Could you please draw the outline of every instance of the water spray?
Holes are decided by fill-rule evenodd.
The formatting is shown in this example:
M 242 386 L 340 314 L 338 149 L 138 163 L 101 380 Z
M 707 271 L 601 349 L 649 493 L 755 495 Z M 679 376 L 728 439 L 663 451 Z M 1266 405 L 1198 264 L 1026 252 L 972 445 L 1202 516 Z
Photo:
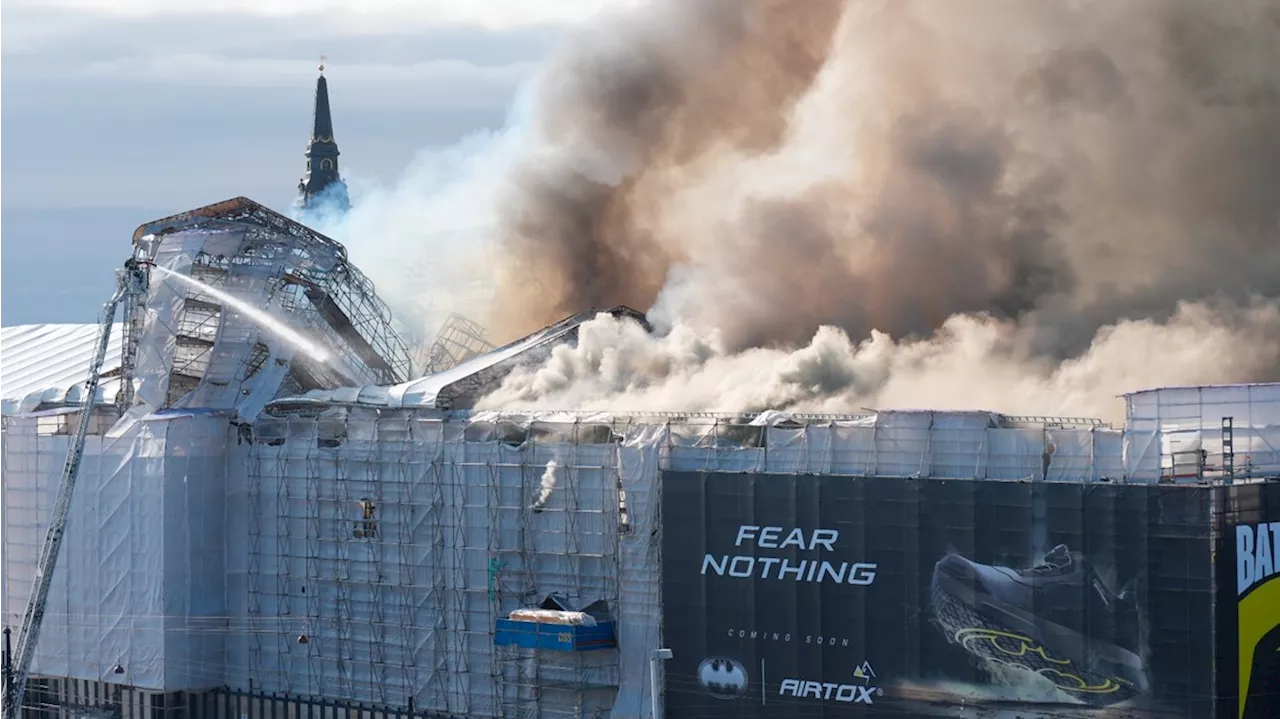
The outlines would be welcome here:
M 327 362 L 331 354 L 325 349 L 260 308 L 254 306 L 224 291 L 208 285 L 193 278 L 157 265 L 153 269 L 169 277 L 174 278 L 202 292 L 206 293 L 242 313 L 261 326 L 291 343 L 319 362 Z

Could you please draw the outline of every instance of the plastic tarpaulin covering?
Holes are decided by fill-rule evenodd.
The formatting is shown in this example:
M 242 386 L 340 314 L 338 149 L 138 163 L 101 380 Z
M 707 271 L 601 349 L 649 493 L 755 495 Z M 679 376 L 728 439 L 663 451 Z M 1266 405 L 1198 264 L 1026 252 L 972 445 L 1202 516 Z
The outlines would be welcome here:
M 621 719 L 640 719 L 650 716 L 649 651 L 660 646 L 661 589 L 660 585 L 659 500 L 661 451 L 666 439 L 664 427 L 638 426 L 633 428 L 617 451 L 621 482 L 625 497 L 627 531 L 621 535 L 619 553 L 620 674 L 623 678 L 611 716 Z
M 4 509 L 9 502 L 0 502 L 0 569 L 8 569 L 9 565 L 5 561 L 6 554 L 5 549 L 5 538 L 9 525 L 8 512 Z M 5 466 L 9 463 L 5 461 L 5 447 L 9 432 L 4 431 L 4 425 L 0 422 L 0 500 L 9 499 L 5 494 L 5 487 L 10 484 L 5 479 Z M 9 613 L 9 581 L 0 581 L 0 605 L 5 609 L 5 613 Z M 5 617 L 6 623 L 12 626 L 8 621 L 8 617 Z M 9 576 L 8 572 L 5 572 L 5 577 Z
M 137 362 L 137 396 L 140 404 L 130 414 L 132 420 L 163 406 L 235 409 L 245 418 L 253 418 L 278 391 L 296 349 L 233 309 L 224 309 L 216 321 L 200 324 L 185 304 L 191 288 L 156 273 L 151 284 Z M 244 230 L 226 231 L 190 230 L 167 235 L 156 253 L 155 264 L 177 274 L 190 274 L 194 257 L 201 252 L 213 255 L 233 255 L 244 240 Z M 222 290 L 278 315 L 281 298 L 268 295 L 269 276 L 244 269 L 222 277 Z M 169 398 L 173 372 L 199 377 L 199 383 L 186 396 Z M 268 348 L 269 355 L 261 362 L 261 370 L 245 378 L 250 354 L 260 341 Z M 195 336 L 210 346 L 182 344 L 176 339 L 180 329 L 184 335 Z
M 608 711 L 619 681 L 617 652 L 537 656 L 519 648 L 493 646 L 494 623 L 518 609 L 538 607 L 548 596 L 562 597 L 574 611 L 605 601 L 604 615 L 627 611 L 619 595 L 619 475 L 617 449 L 611 444 L 527 443 L 516 446 L 499 441 L 460 441 L 464 425 L 354 411 L 343 417 L 259 421 L 253 443 L 237 447 L 229 503 L 247 510 L 228 522 L 228 609 L 245 623 L 228 641 L 229 684 L 270 692 L 319 693 L 401 707 L 411 699 L 420 708 L 472 716 L 498 716 L 538 704 Z M 543 684 L 564 687 L 558 693 L 538 688 Z
M 1126 421 L 1123 450 L 1124 475 L 1134 481 L 1196 481 L 1202 478 L 1251 477 L 1280 474 L 1280 383 L 1151 389 L 1126 395 Z M 1230 446 L 1223 443 L 1228 436 L 1231 440 Z
M 197 410 L 167 411 L 122 422 L 108 437 L 91 437 L 37 668 L 43 674 L 111 680 L 170 690 L 226 685 L 237 691 L 321 695 L 383 705 L 480 717 L 538 713 L 638 718 L 648 714 L 649 652 L 660 645 L 662 534 L 658 498 L 663 472 L 761 473 L 849 477 L 1023 480 L 1025 485 L 1123 480 L 1125 433 L 1102 427 L 1012 426 L 981 412 L 900 412 L 799 423 L 781 415 L 745 423 L 730 417 L 663 419 L 572 413 L 442 415 L 424 411 L 322 406 L 305 416 L 260 415 L 252 425 L 231 426 L 228 417 Z M 38 416 L 8 417 L 4 441 L 6 612 L 13 623 L 23 608 L 67 439 L 38 433 Z M 538 652 L 493 644 L 495 621 L 552 600 L 555 607 L 616 621 L 617 648 L 588 652 Z M 105 676 L 118 663 L 127 668 L 125 678 Z
M 668 463 L 672 470 L 813 473 L 855 476 L 1075 480 L 1117 479 L 1122 476 L 1122 431 L 1105 428 L 1027 428 L 994 426 L 986 412 L 881 412 L 877 416 L 796 427 L 730 425 L 672 426 Z
M 80 679 L 122 681 L 140 688 L 161 691 L 222 684 L 221 643 L 226 632 L 221 585 L 222 517 L 226 422 L 219 418 L 190 416 L 143 422 L 128 436 L 89 436 L 31 673 Z M 30 595 L 39 547 L 43 543 L 69 440 L 62 416 L 13 416 L 5 419 L 4 472 L 4 560 L 6 625 L 18 626 Z M 113 672 L 117 664 L 124 669 L 123 677 Z
M 608 415 L 478 413 L 453 419 L 355 407 L 329 409 L 313 417 L 263 417 L 255 424 L 253 441 L 233 448 L 228 506 L 245 508 L 228 514 L 228 613 L 240 622 L 228 638 L 229 685 L 266 692 L 325 693 L 382 705 L 405 706 L 479 717 L 531 712 L 640 717 L 648 714 L 649 651 L 660 643 L 658 492 L 662 471 L 676 467 L 701 471 L 1090 481 L 1120 466 L 1119 433 L 1108 429 L 1002 429 L 985 413 L 901 412 L 796 427 L 780 421 L 749 424 L 635 421 Z M 618 650 L 575 654 L 492 646 L 494 623 L 552 597 L 573 612 L 594 604 L 617 622 Z

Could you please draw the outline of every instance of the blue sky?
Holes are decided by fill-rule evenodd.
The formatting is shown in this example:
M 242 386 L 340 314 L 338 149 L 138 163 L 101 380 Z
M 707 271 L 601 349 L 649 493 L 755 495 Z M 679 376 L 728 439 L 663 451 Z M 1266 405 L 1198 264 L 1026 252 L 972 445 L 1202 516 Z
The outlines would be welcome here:
M 4 324 L 91 321 L 112 288 L 112 269 L 128 255 L 131 230 L 144 221 L 233 196 L 246 195 L 277 209 L 288 207 L 303 166 L 318 55 L 326 53 L 335 124 L 345 175 L 392 183 L 422 150 L 451 145 L 471 132 L 499 126 L 516 90 L 555 49 L 565 33 L 614 0 L 207 0 L 196 4 L 177 0 L 5 0 L 0 42 L 4 129 L 0 320 Z

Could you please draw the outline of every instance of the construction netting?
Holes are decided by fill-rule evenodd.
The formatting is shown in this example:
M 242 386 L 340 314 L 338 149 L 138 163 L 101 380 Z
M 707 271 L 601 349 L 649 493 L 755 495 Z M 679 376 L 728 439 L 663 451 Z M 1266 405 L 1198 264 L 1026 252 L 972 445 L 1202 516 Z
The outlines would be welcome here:
M 54 573 L 32 674 L 98 680 L 154 688 L 201 686 L 224 672 L 221 646 L 227 636 L 221 561 L 224 553 L 223 511 L 226 470 L 226 419 L 205 414 L 182 413 L 153 416 L 136 424 L 128 435 L 89 435 L 59 560 Z M 5 419 L 3 455 L 5 626 L 19 626 L 32 587 L 40 545 L 45 538 L 67 451 L 78 415 L 68 409 Z
M 262 414 L 250 425 L 213 412 L 175 411 L 151 415 L 90 439 L 34 673 L 111 682 L 160 691 L 229 688 L 251 692 L 330 697 L 467 716 L 647 716 L 649 653 L 661 645 L 659 486 L 665 470 L 1068 482 L 1162 481 L 1130 448 L 1163 445 L 1161 425 L 1121 431 L 1096 424 L 1020 421 L 979 412 L 884 412 L 866 416 L 808 417 L 768 414 L 755 417 L 459 414 L 333 406 L 290 415 Z M 6 416 L 4 428 L 6 621 L 15 625 L 23 610 L 75 414 Z M 550 605 L 616 622 L 618 648 L 583 652 L 539 651 L 495 644 L 495 624 L 513 611 Z M 1276 428 L 1259 412 L 1251 420 L 1262 448 Z M 1202 435 L 1221 430 L 1203 419 Z
M 310 418 L 261 418 L 229 492 L 229 506 L 248 509 L 228 523 L 230 614 L 247 617 L 249 625 L 231 637 L 228 662 L 259 689 L 308 695 L 323 692 L 391 706 L 415 706 L 469 716 L 509 716 L 529 709 L 601 712 L 624 700 L 638 717 L 644 706 L 642 695 L 618 697 L 619 676 L 644 668 L 625 665 L 616 651 L 542 654 L 494 646 L 494 624 L 514 610 L 539 606 L 550 598 L 575 610 L 591 607 L 601 617 L 616 617 L 633 646 L 654 646 L 657 640 L 656 548 L 649 543 L 653 520 L 650 498 L 658 470 L 657 446 L 561 441 L 512 445 L 497 439 L 467 441 L 468 424 L 355 411 Z M 625 529 L 621 498 L 625 495 L 638 517 Z

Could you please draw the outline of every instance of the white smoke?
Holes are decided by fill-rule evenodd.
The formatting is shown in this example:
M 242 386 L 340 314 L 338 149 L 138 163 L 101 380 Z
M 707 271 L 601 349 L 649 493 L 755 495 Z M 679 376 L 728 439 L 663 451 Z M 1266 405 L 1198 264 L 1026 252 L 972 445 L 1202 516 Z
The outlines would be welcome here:
M 476 320 L 488 310 L 485 302 L 492 292 L 495 208 L 501 204 L 510 167 L 520 158 L 527 158 L 534 145 L 528 134 L 527 94 L 532 84 L 519 93 L 503 129 L 477 131 L 451 146 L 425 149 L 416 156 L 400 179 L 388 185 L 373 179 L 355 178 L 351 180 L 352 209 L 344 213 L 324 212 L 310 215 L 308 223 L 347 246 L 352 262 L 370 277 L 380 297 L 390 305 L 407 339 L 414 343 L 424 341 L 454 311 Z
M 1123 419 L 1121 393 L 1148 386 L 1225 382 L 1259 373 L 1280 358 L 1280 305 L 1261 301 L 1246 311 L 1200 303 L 1182 303 L 1169 321 L 1128 320 L 1101 328 L 1087 352 L 1063 363 L 1032 354 L 1024 331 L 1012 322 L 979 315 L 955 315 L 928 339 L 896 340 L 879 331 L 856 343 L 836 327 L 821 327 L 808 344 L 796 349 L 755 348 L 729 352 L 715 331 L 703 337 L 681 323 L 661 337 L 650 336 L 637 323 L 603 314 L 581 326 L 577 346 L 559 345 L 543 365 L 519 367 L 477 406 L 488 409 L 585 409 L 613 411 L 760 411 L 766 409 L 836 413 L 872 408 L 984 409 L 1012 414 L 1050 414 L 1100 417 L 1117 423 Z M 1249 352 L 1229 352 L 1225 348 L 1246 346 Z
M 547 462 L 545 470 L 540 479 L 539 494 L 532 507 L 533 511 L 537 512 L 543 509 L 557 485 L 557 474 L 558 462 L 553 458 Z

